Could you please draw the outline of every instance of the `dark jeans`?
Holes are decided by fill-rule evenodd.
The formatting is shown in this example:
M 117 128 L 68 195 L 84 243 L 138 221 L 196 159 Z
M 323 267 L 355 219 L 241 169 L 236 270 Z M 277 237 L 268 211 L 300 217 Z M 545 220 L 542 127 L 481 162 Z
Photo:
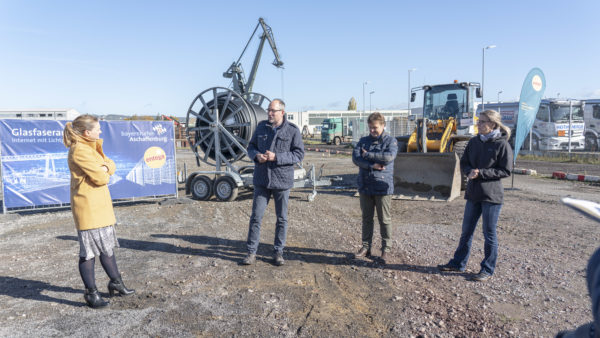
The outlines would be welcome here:
M 388 251 L 391 247 L 391 195 L 370 195 L 360 193 L 360 204 L 362 212 L 362 243 L 364 248 L 371 249 L 374 229 L 374 215 L 376 210 L 380 226 L 380 230 L 382 238 L 382 251 Z
M 254 193 L 252 209 L 252 214 L 249 223 L 249 229 L 247 241 L 247 252 L 253 254 L 257 252 L 260 239 L 260 229 L 263 216 L 271 196 L 273 197 L 275 203 L 276 219 L 276 224 L 274 244 L 274 252 L 282 253 L 286 242 L 287 224 L 287 213 L 289 194 L 290 190 L 268 189 L 261 186 L 254 186 Z
M 462 226 L 462 232 L 458 247 L 455 252 L 454 257 L 450 262 L 450 264 L 457 267 L 461 270 L 465 270 L 469 257 L 473 235 L 477 224 L 480 217 L 482 217 L 484 241 L 484 258 L 481 264 L 481 271 L 485 272 L 492 275 L 494 272 L 497 256 L 498 244 L 496 232 L 497 224 L 502 204 L 497 204 L 485 202 L 474 202 L 467 199 Z

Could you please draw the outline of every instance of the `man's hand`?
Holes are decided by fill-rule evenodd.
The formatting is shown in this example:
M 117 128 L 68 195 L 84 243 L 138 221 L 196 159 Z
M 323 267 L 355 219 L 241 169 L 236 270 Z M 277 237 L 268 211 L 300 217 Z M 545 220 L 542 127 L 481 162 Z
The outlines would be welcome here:
M 361 156 L 364 157 L 367 152 L 364 148 L 361 148 Z
M 256 158 L 259 163 L 265 163 L 267 160 L 267 156 L 264 154 L 260 154 L 260 153 L 256 155 Z
M 479 175 L 479 169 L 472 169 L 468 175 L 467 177 L 470 179 L 474 179 L 478 177 Z
M 272 151 L 267 150 L 264 155 L 267 157 L 267 161 L 276 161 L 276 157 L 275 153 L 271 152 Z
M 386 167 L 378 163 L 376 163 L 373 165 L 373 169 L 376 170 L 384 170 L 385 168 Z

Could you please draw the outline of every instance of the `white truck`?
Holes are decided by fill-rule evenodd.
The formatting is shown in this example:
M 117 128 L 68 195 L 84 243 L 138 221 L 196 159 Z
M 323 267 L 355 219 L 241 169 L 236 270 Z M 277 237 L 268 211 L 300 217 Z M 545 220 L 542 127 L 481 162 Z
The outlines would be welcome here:
M 585 142 L 584 131 L 585 127 L 584 118 L 584 102 L 577 100 L 547 99 L 543 99 L 537 112 L 531 132 L 532 132 L 531 145 L 532 150 L 569 150 L 570 143 L 570 150 L 584 150 L 585 146 Z M 485 103 L 485 109 L 492 109 L 498 111 L 502 116 L 502 122 L 513 130 L 513 136 L 515 131 L 519 107 L 519 102 L 504 102 L 500 103 Z M 530 141 L 528 136 L 523 144 L 523 149 L 529 149 Z M 477 109 L 478 115 L 481 111 L 481 104 Z
M 588 151 L 597 151 L 600 149 L 599 145 L 600 139 L 600 99 L 590 99 L 585 101 L 584 113 L 585 129 L 585 149 Z

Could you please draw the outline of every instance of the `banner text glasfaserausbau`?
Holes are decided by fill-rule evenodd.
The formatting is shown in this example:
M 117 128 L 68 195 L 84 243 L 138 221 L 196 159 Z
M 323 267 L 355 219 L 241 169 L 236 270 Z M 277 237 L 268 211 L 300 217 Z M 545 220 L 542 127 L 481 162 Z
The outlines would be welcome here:
M 70 203 L 70 173 L 67 162 L 68 150 L 63 143 L 62 135 L 66 121 L 44 120 L 7 120 L 0 120 L 1 155 L 4 211 L 9 209 L 64 205 Z M 177 191 L 173 122 L 153 121 L 100 121 L 102 133 L 100 137 L 104 140 L 103 147 L 105 155 L 115 162 L 117 170 L 108 183 L 112 199 L 139 198 L 153 196 L 176 195 Z

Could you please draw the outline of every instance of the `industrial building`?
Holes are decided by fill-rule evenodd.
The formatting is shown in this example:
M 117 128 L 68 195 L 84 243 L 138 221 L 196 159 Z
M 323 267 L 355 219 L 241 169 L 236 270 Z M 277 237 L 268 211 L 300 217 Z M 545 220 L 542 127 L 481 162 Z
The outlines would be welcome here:
M 408 109 L 400 109 L 398 110 L 381 110 L 365 111 L 365 112 L 353 110 L 352 111 L 346 110 L 312 110 L 297 112 L 287 112 L 286 117 L 289 121 L 297 125 L 302 130 L 306 125 L 310 134 L 320 133 L 320 129 L 323 121 L 328 118 L 338 117 L 352 119 L 364 117 L 366 118 L 372 112 L 378 112 L 384 115 L 387 121 L 397 117 L 408 117 Z
M 81 114 L 77 110 L 73 109 L 0 109 L 0 119 L 20 119 L 43 120 L 45 119 L 50 120 L 72 120 Z

